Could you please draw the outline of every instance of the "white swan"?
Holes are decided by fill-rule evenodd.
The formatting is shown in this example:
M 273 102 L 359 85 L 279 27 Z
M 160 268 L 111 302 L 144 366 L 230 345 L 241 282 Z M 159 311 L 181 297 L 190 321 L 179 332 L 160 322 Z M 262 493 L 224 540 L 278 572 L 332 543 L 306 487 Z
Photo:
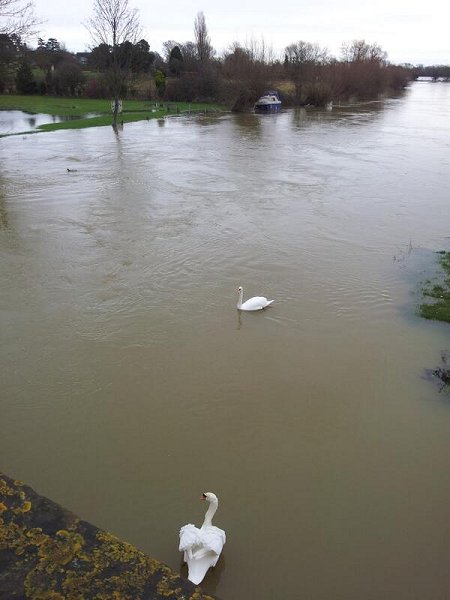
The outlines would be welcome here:
M 205 576 L 209 568 L 215 566 L 218 560 L 226 540 L 226 533 L 221 529 L 212 525 L 212 519 L 218 507 L 218 499 L 216 495 L 210 492 L 202 493 L 201 500 L 205 500 L 210 503 L 200 530 L 192 524 L 188 524 L 180 528 L 180 537 L 179 550 L 184 553 L 184 560 L 188 566 L 188 579 L 195 584 L 199 584 Z
M 243 287 L 239 285 L 238 292 L 239 293 L 237 306 L 238 310 L 249 311 L 254 311 L 263 309 L 273 303 L 273 300 L 269 300 L 264 297 L 253 297 L 243 302 Z

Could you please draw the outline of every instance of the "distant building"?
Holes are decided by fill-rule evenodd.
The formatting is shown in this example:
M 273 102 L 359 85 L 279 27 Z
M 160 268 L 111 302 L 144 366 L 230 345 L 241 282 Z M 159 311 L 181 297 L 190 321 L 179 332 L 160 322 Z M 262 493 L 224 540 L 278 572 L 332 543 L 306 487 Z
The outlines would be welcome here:
M 91 54 L 91 52 L 77 52 L 75 56 L 78 62 L 81 66 L 85 66 L 88 64 Z

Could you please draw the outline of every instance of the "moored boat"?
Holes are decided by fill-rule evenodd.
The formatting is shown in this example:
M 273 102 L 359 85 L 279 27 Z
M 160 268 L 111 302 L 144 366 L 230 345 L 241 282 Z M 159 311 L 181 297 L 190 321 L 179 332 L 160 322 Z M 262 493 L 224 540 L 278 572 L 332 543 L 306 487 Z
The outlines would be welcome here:
M 281 108 L 282 103 L 281 102 L 278 92 L 274 90 L 271 90 L 264 93 L 257 101 L 254 106 L 254 110 L 260 112 L 278 112 Z

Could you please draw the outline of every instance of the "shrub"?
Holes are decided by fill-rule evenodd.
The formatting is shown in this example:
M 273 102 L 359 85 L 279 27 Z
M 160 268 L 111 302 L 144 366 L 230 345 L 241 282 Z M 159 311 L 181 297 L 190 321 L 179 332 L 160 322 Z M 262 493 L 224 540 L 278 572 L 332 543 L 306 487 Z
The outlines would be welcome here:
M 171 79 L 167 81 L 167 83 L 164 94 L 164 98 L 169 101 L 180 102 L 192 102 L 196 97 L 197 88 L 195 78 L 192 74 L 187 74 L 177 79 Z
M 84 94 L 87 98 L 110 98 L 110 93 L 109 88 L 104 78 L 99 77 L 89 79 L 85 85 Z
M 319 82 L 309 83 L 304 86 L 305 104 L 320 107 L 326 106 L 327 103 L 331 101 L 332 96 L 332 92 L 330 86 L 324 82 L 318 81 Z

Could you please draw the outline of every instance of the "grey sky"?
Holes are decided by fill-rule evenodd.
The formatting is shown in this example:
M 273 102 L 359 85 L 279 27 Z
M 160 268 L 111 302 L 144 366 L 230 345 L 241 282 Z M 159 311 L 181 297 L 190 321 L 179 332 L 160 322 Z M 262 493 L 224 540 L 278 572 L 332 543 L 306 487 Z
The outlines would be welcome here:
M 338 58 L 342 43 L 362 38 L 369 43 L 378 43 L 388 54 L 388 59 L 394 63 L 450 64 L 450 2 L 446 0 L 330 0 L 285 0 L 281 2 L 261 0 L 244 3 L 239 0 L 210 0 L 207 4 L 196 7 L 184 0 L 171 0 L 165 4 L 139 0 L 130 0 L 130 6 L 138 8 L 143 38 L 149 42 L 151 49 L 161 53 L 163 41 L 172 39 L 182 43 L 194 39 L 193 24 L 198 11 L 203 10 L 212 44 L 219 54 L 234 41 L 245 43 L 253 40 L 259 43 L 263 40 L 276 56 L 282 58 L 285 46 L 298 41 L 317 42 Z M 67 50 L 74 52 L 87 50 L 91 41 L 88 32 L 82 24 L 92 15 L 92 0 L 78 0 L 70 2 L 62 0 L 35 0 L 36 14 L 43 22 L 39 35 L 45 40 L 52 36 L 65 44 Z M 36 39 L 31 40 L 31 45 L 38 43 Z

